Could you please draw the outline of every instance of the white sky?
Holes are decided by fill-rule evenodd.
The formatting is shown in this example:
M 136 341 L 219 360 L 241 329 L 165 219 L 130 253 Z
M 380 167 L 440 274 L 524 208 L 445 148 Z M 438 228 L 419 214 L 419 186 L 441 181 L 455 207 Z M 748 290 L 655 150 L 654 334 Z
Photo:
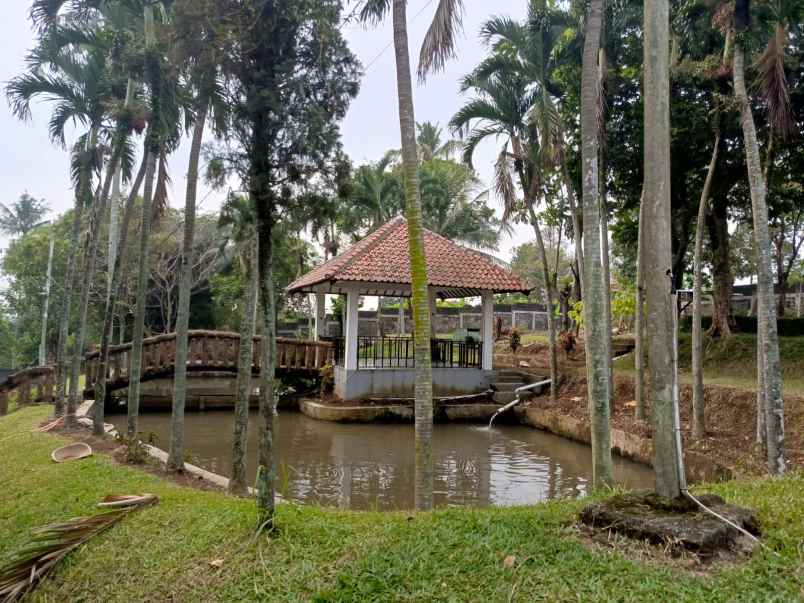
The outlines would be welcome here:
M 345 149 L 356 165 L 379 159 L 386 150 L 400 146 L 393 48 L 387 47 L 392 40 L 389 20 L 378 29 L 367 30 L 358 25 L 347 26 L 344 31 L 352 49 L 366 67 L 373 62 L 365 73 L 360 94 L 354 101 L 342 128 Z M 54 146 L 48 138 L 47 125 L 50 107 L 44 104 L 33 107 L 33 121 L 24 124 L 15 118 L 5 102 L 0 102 L 0 187 L 0 203 L 12 202 L 25 190 L 37 198 L 45 198 L 55 213 L 61 213 L 72 207 L 73 195 L 70 185 L 68 152 Z M 527 4 L 521 0 L 496 0 L 490 3 L 469 0 L 464 20 L 464 34 L 459 44 L 460 58 L 449 63 L 445 71 L 430 77 L 425 87 L 416 86 L 414 97 L 417 122 L 432 121 L 445 125 L 463 101 L 458 92 L 458 80 L 475 66 L 486 53 L 477 36 L 481 23 L 495 13 L 523 19 Z M 23 69 L 25 56 L 34 39 L 28 18 L 29 2 L 24 0 L 1 0 L 0 5 L 0 81 L 3 85 Z M 410 0 L 408 14 L 411 53 L 414 61 L 435 7 L 433 0 Z M 189 146 L 186 142 L 170 160 L 172 183 L 169 202 L 176 207 L 183 207 L 186 165 Z M 487 186 L 492 184 L 493 166 L 499 145 L 488 142 L 480 146 L 475 156 L 475 166 Z M 515 229 L 514 236 L 503 239 L 498 256 L 509 260 L 512 248 L 531 239 L 530 230 L 520 226 Z M 209 191 L 202 183 L 199 193 L 200 211 L 214 211 L 220 204 L 221 194 Z M 7 240 L 0 238 L 0 246 L 5 247 Z

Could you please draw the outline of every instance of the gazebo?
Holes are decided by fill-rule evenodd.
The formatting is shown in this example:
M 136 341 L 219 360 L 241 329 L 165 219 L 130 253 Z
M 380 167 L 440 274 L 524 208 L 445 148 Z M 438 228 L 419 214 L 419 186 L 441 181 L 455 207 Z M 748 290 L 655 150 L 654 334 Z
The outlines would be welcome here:
M 411 297 L 411 283 L 407 222 L 400 216 L 392 219 L 347 250 L 293 282 L 286 289 L 287 294 L 314 294 L 316 301 L 315 336 L 322 339 L 325 316 L 325 294 L 346 295 L 343 335 L 335 340 L 335 395 L 344 400 L 358 400 L 368 397 L 411 396 L 414 388 L 413 343 L 411 337 L 366 337 L 358 334 L 360 296 Z M 435 299 L 480 297 L 482 301 L 482 326 L 478 337 L 450 338 L 432 337 L 433 382 L 436 395 L 473 393 L 488 387 L 492 377 L 494 293 L 529 292 L 529 288 L 515 275 L 487 256 L 457 244 L 425 228 L 424 239 L 431 312 L 436 308 Z

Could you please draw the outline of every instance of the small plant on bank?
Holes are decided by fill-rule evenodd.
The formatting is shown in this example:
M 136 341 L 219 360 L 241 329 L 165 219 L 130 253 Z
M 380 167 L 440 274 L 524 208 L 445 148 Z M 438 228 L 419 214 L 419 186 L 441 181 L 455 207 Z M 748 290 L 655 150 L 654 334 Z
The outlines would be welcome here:
M 517 328 L 512 328 L 509 335 L 509 346 L 513 353 L 516 354 L 518 349 L 521 347 L 521 334 Z
M 117 432 L 116 441 L 125 448 L 124 452 L 125 462 L 137 465 L 145 464 L 149 456 L 147 447 L 140 437 L 136 437 L 130 438 L 123 433 Z M 151 432 L 146 437 L 148 445 L 155 446 L 158 438 L 155 433 Z
M 331 363 L 327 363 L 320 369 L 321 385 L 321 395 L 322 397 L 333 392 L 334 390 L 334 368 Z

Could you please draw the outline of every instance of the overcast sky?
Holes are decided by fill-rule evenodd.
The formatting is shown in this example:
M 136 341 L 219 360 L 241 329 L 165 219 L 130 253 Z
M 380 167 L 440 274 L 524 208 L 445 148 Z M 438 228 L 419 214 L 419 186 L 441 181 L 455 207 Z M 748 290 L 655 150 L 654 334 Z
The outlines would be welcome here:
M 346 26 L 344 32 L 353 50 L 366 68 L 359 96 L 354 101 L 342 127 L 344 147 L 355 164 L 378 160 L 388 149 L 400 147 L 394 57 L 389 19 L 382 27 L 367 30 L 358 25 Z M 33 107 L 33 121 L 24 124 L 15 118 L 5 102 L 0 101 L 0 180 L 2 187 L 1 203 L 12 202 L 25 191 L 38 198 L 45 198 L 55 213 L 62 213 L 73 205 L 73 193 L 70 186 L 68 153 L 52 144 L 48 137 L 47 126 L 49 107 L 44 104 Z M 467 2 L 463 36 L 459 41 L 460 58 L 449 63 L 445 71 L 430 77 L 425 87 L 417 86 L 414 93 L 416 121 L 433 121 L 445 125 L 463 101 L 458 92 L 458 80 L 482 59 L 486 51 L 477 36 L 481 23 L 493 14 L 504 14 L 520 19 L 525 17 L 526 3 L 522 0 L 496 0 L 490 3 L 473 1 Z M 26 53 L 31 48 L 34 38 L 28 18 L 29 1 L 24 0 L 1 0 L 0 5 L 0 81 L 4 84 L 22 70 Z M 410 45 L 415 59 L 436 3 L 432 0 L 410 0 L 408 10 Z M 173 206 L 182 208 L 188 147 L 186 142 L 170 161 L 172 183 L 170 201 Z M 477 151 L 475 165 L 486 186 L 491 185 L 494 159 L 498 150 L 493 142 L 487 142 Z M 503 239 L 498 256 L 509 259 L 513 247 L 531 239 L 528 229 L 519 226 L 513 236 Z M 214 211 L 219 207 L 221 194 L 201 186 L 199 197 L 200 211 Z M 0 244 L 5 248 L 6 241 L 0 238 Z

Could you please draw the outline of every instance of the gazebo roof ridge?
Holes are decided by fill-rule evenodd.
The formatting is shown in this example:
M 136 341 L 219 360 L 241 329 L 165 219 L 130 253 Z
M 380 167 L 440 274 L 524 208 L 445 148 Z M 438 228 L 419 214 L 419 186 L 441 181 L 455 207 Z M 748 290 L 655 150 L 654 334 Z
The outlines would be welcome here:
M 286 287 L 286 293 L 330 292 L 338 293 L 336 283 L 365 283 L 385 285 L 409 287 L 410 283 L 409 251 L 406 219 L 401 215 L 393 218 L 342 253 L 312 270 Z M 437 233 L 424 229 L 425 251 L 428 273 L 428 285 L 450 295 L 458 297 L 477 295 L 482 290 L 500 292 L 527 292 L 531 289 L 516 275 L 501 266 L 485 255 L 458 244 Z M 329 292 L 323 285 L 329 284 Z

